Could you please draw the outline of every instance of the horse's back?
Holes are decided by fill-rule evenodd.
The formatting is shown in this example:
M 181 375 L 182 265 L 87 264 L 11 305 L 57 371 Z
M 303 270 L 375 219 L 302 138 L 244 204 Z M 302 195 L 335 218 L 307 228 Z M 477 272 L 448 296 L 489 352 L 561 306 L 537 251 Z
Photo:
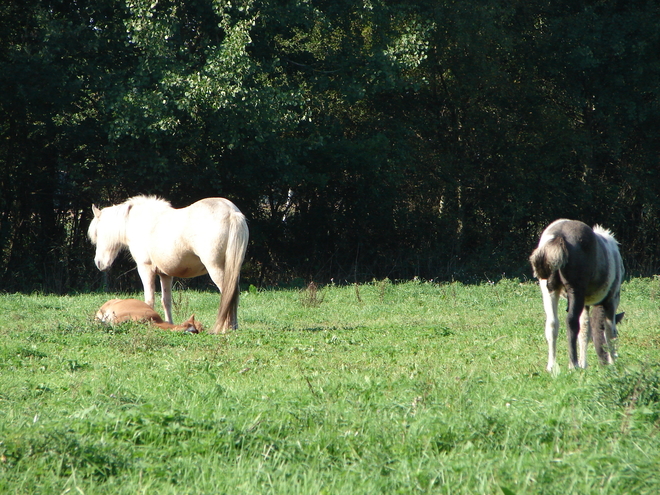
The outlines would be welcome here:
M 573 220 L 561 219 L 550 224 L 544 231 L 541 240 L 541 244 L 545 239 L 549 240 L 561 236 L 567 245 L 573 248 L 580 248 L 584 250 L 588 249 L 593 240 L 594 235 L 593 230 L 586 224 L 580 221 Z
M 188 208 L 203 209 L 207 209 L 213 211 L 229 211 L 237 213 L 241 213 L 234 203 L 229 200 L 225 198 L 219 197 L 211 197 L 199 200 L 188 207 Z
M 160 224 L 158 236 L 161 240 L 157 244 L 164 242 L 165 237 L 172 237 L 176 239 L 181 251 L 186 250 L 204 259 L 217 258 L 218 253 L 224 253 L 227 247 L 229 236 L 234 226 L 238 225 L 238 229 L 247 233 L 247 223 L 245 217 L 232 202 L 224 198 L 204 198 L 185 208 L 174 210 L 169 218 L 165 218 Z
M 221 236 L 227 229 L 227 225 L 231 218 L 244 220 L 245 218 L 238 208 L 230 201 L 224 198 L 206 198 L 196 202 L 185 208 L 172 209 L 157 219 L 159 230 L 165 230 L 175 235 L 207 238 Z
M 162 272 L 176 277 L 189 278 L 207 273 L 206 262 L 222 262 L 227 243 L 231 222 L 237 220 L 246 225 L 245 218 L 234 204 L 223 198 L 205 198 L 183 208 L 169 209 L 153 219 L 153 226 L 145 242 L 151 262 Z
M 220 237 L 224 238 L 232 222 L 245 223 L 245 217 L 236 206 L 230 201 L 224 198 L 205 198 L 194 203 L 188 207 L 179 211 L 186 211 L 187 227 L 193 229 L 197 233 L 212 237 Z

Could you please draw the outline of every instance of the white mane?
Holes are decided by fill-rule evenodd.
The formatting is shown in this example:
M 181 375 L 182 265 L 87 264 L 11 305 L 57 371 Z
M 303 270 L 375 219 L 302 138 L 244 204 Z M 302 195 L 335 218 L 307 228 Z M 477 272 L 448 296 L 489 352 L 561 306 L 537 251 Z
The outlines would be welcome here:
M 166 200 L 156 196 L 138 195 L 128 199 L 122 204 L 130 206 L 156 206 L 165 207 L 163 206 L 171 207 L 171 203 Z
M 608 229 L 604 228 L 599 225 L 594 225 L 593 229 L 594 233 L 614 242 L 617 246 L 619 244 L 617 240 L 615 238 L 613 233 Z

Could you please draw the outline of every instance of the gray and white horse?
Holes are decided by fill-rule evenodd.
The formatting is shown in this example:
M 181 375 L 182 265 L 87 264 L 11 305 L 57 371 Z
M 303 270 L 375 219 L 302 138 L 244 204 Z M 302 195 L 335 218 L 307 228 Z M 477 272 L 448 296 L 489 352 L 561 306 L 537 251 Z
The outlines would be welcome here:
M 587 346 L 592 333 L 597 354 L 602 364 L 612 363 L 616 357 L 615 340 L 617 336 L 616 325 L 624 316 L 616 313 L 620 298 L 620 288 L 624 275 L 624 269 L 617 242 L 610 231 L 597 226 L 592 229 L 582 222 L 560 218 L 548 226 L 542 234 L 538 246 L 529 258 L 541 288 L 546 316 L 545 332 L 549 347 L 547 371 L 552 371 L 556 365 L 556 342 L 559 326 L 557 311 L 559 297 L 564 294 L 568 301 L 566 322 L 570 368 L 587 366 Z M 579 335 L 579 360 L 575 353 Z

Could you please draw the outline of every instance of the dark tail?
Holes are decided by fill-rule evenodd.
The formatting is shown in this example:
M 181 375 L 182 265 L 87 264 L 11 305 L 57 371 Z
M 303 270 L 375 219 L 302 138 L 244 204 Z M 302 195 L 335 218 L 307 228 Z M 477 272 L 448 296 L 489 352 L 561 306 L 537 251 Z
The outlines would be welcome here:
M 225 255 L 225 264 L 221 301 L 216 322 L 213 333 L 224 332 L 228 329 L 233 329 L 237 328 L 237 320 L 236 316 L 240 291 L 239 288 L 240 272 L 247 247 L 249 237 L 249 233 L 245 217 L 239 212 L 232 212 L 230 219 L 229 234 L 227 248 Z
M 541 279 L 548 279 L 552 274 L 565 266 L 568 260 L 568 250 L 563 236 L 557 236 L 535 249 L 530 257 L 530 261 L 536 278 Z

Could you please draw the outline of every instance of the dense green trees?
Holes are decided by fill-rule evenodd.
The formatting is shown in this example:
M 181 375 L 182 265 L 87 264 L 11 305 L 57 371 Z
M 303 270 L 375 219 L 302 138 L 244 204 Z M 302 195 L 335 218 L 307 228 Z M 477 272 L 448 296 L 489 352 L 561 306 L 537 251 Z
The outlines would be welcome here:
M 220 195 L 232 199 L 249 216 L 252 237 L 247 276 L 269 281 L 298 276 L 340 280 L 377 277 L 441 277 L 526 272 L 526 259 L 543 225 L 562 215 L 601 223 L 617 233 L 629 269 L 650 272 L 660 264 L 659 140 L 660 9 L 655 2 L 588 1 L 558 2 L 525 1 L 412 2 L 153 0 L 11 0 L 0 5 L 0 285 L 4 290 L 42 288 L 57 291 L 98 282 L 85 234 L 91 202 L 104 205 L 141 193 L 159 194 L 181 207 L 200 197 Z

